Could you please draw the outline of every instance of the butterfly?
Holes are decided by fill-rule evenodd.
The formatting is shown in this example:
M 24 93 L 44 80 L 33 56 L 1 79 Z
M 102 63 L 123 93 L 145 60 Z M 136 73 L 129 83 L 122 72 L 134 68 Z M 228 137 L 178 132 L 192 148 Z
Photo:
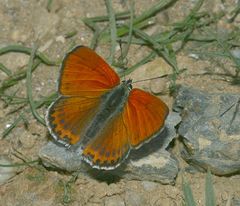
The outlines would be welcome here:
M 47 111 L 46 118 L 47 126 L 51 134 L 56 141 L 66 146 L 82 152 L 80 152 L 84 161 L 90 164 L 93 168 L 109 170 L 114 169 L 120 165 L 124 159 L 126 159 L 131 149 L 137 149 L 144 143 L 148 141 L 163 129 L 165 120 L 168 114 L 169 110 L 167 106 L 163 101 L 147 92 L 136 88 L 132 88 L 132 80 L 121 81 L 117 74 L 101 57 L 88 47 L 82 46 L 78 46 L 65 56 L 61 66 L 60 77 L 58 83 L 58 90 L 59 96 L 49 107 Z

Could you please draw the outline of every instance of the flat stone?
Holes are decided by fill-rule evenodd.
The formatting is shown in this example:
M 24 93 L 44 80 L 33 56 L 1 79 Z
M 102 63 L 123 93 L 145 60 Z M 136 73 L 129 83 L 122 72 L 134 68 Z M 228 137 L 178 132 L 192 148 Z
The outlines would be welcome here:
M 130 160 L 130 164 L 128 164 L 123 172 L 122 176 L 130 180 L 134 179 L 137 180 L 145 180 L 150 181 L 159 182 L 163 184 L 173 184 L 175 180 L 175 178 L 178 172 L 178 161 L 173 157 L 171 155 L 168 151 L 164 150 L 159 150 L 141 159 L 135 160 Z
M 171 113 L 168 117 L 166 121 L 165 128 L 160 135 L 151 140 L 150 142 L 145 144 L 137 150 L 132 150 L 127 160 L 114 170 L 110 171 L 104 171 L 93 169 L 87 164 L 81 160 L 81 156 L 76 152 L 66 148 L 58 145 L 53 142 L 49 142 L 47 145 L 43 146 L 39 153 L 39 156 L 46 167 L 56 168 L 70 172 L 76 171 L 80 171 L 85 174 L 89 175 L 96 178 L 105 178 L 108 176 L 116 176 L 122 178 L 131 179 L 135 179 L 160 182 L 164 184 L 170 184 L 174 183 L 176 176 L 178 172 L 178 162 L 166 149 L 170 143 L 176 136 L 176 132 L 174 127 L 180 122 L 180 116 L 176 113 Z
M 211 172 L 217 175 L 227 175 L 236 173 L 240 171 L 240 113 L 239 111 L 240 107 L 239 103 L 240 95 L 238 94 L 223 93 L 211 94 L 193 89 L 188 87 L 182 86 L 179 90 L 174 103 L 173 108 L 176 111 L 181 112 L 182 116 L 182 121 L 179 126 L 178 132 L 183 138 L 184 147 L 182 151 L 182 157 L 191 165 L 205 169 L 211 169 Z
M 81 156 L 77 154 L 77 153 L 66 148 L 58 145 L 53 142 L 50 141 L 49 143 L 44 146 L 43 146 L 39 152 L 39 156 L 41 159 L 44 165 L 49 168 L 58 168 L 62 170 L 65 170 L 69 172 L 73 172 L 78 170 L 85 166 L 83 166 Z

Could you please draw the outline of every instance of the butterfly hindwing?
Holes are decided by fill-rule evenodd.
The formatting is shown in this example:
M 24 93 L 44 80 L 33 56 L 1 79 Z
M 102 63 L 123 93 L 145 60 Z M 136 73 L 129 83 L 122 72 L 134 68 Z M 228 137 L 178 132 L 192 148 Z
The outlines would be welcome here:
M 93 167 L 101 169 L 113 169 L 119 165 L 127 156 L 129 152 L 130 148 L 127 131 L 123 121 L 122 112 L 115 117 L 111 120 L 109 122 L 103 130 L 99 132 L 99 134 L 87 145 L 83 151 L 83 156 L 84 160 L 88 162 Z
M 98 96 L 102 94 L 108 90 L 111 89 L 120 83 L 119 77 L 113 69 L 97 54 L 92 50 L 86 47 L 82 46 L 78 46 L 72 50 L 69 54 L 67 54 L 63 61 L 62 65 L 60 78 L 59 83 L 59 92 L 63 95 L 74 96 L 91 95 Z

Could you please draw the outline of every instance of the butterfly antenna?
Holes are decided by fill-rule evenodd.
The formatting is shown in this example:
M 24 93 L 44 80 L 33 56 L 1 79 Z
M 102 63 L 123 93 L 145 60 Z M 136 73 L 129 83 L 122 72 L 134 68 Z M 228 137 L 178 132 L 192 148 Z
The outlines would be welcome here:
M 167 77 L 169 75 L 164 75 L 156 77 L 140 80 L 138 80 L 131 83 L 133 83 L 142 82 L 156 79 Z

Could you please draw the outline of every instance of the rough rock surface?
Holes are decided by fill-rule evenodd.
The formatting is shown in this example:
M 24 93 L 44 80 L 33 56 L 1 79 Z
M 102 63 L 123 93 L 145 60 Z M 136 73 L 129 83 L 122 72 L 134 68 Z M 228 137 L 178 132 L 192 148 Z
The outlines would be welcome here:
M 217 94 L 210 94 L 187 87 L 183 86 L 179 90 L 173 108 L 176 111 L 181 112 L 182 116 L 182 121 L 177 132 L 183 137 L 184 148 L 182 151 L 182 155 L 185 160 L 191 164 L 204 169 L 211 169 L 212 173 L 219 175 L 228 175 L 240 172 L 240 104 L 239 106 L 240 95 L 238 94 L 221 93 Z

